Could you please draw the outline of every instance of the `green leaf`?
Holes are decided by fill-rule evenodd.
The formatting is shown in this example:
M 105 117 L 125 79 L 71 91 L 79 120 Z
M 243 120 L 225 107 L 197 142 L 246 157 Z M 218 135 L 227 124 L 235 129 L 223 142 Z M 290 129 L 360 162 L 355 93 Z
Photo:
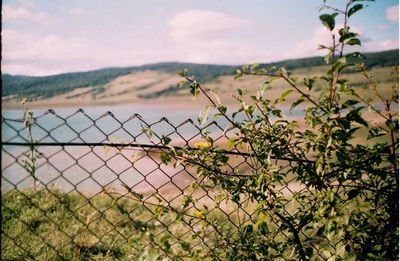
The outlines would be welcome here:
M 251 105 L 250 104 L 246 110 L 245 108 L 245 112 L 250 116 L 251 119 L 253 116 L 253 114 L 255 110 L 255 106 Z
M 220 99 L 217 93 L 218 92 L 212 91 L 211 92 L 212 94 L 216 100 L 216 104 L 220 105 L 221 103 Z
M 355 105 L 359 103 L 359 101 L 355 100 L 348 100 L 342 104 L 342 108 L 345 109 Z
M 317 235 L 321 237 L 324 235 L 325 229 L 325 225 L 321 226 L 317 231 Z
M 339 28 L 339 32 L 338 30 L 340 36 L 342 36 L 348 33 L 349 33 L 350 27 L 348 26 L 346 26 L 340 29 Z
M 153 135 L 153 131 L 149 128 L 151 127 L 143 127 L 142 130 L 143 134 L 144 132 L 148 138 L 151 139 Z
M 181 242 L 179 243 L 183 250 L 188 251 L 190 250 L 191 246 L 191 244 L 186 242 Z
M 367 122 L 361 117 L 360 112 L 364 107 L 358 107 L 350 112 L 346 115 L 346 119 L 351 120 L 349 121 L 354 121 L 367 127 L 368 126 L 368 122 Z
M 293 89 L 289 89 L 285 91 L 284 91 L 280 96 L 275 102 L 275 104 L 281 103 L 281 102 L 285 101 L 285 99 L 289 94 L 293 92 Z
M 313 257 L 313 253 L 314 249 L 312 247 L 308 247 L 305 249 L 305 253 L 307 257 Z
M 223 114 L 226 114 L 227 109 L 228 108 L 222 105 L 220 105 L 219 107 L 218 105 L 218 109 L 217 107 L 218 111 L 219 111 Z
M 136 230 L 140 230 L 144 231 L 148 230 L 149 226 L 145 222 L 138 220 L 130 220 L 130 224 L 132 224 L 132 225 Z
M 164 242 L 168 241 L 171 236 L 169 235 L 164 235 L 162 238 L 161 236 L 160 243 L 164 243 Z
M 339 42 L 343 42 L 348 39 L 353 38 L 359 35 L 356 33 L 350 32 L 348 33 L 347 33 L 341 36 L 339 40 Z
M 197 82 L 193 82 L 189 85 L 191 94 L 196 97 L 197 95 L 198 97 L 199 91 L 199 84 Z
M 259 226 L 258 224 L 258 229 L 262 235 L 267 235 L 269 232 L 269 228 L 266 222 L 262 222 Z
M 331 48 L 324 45 L 322 45 L 320 44 L 317 49 L 318 50 L 328 49 L 331 50 Z
M 282 111 L 278 109 L 275 109 L 271 110 L 271 113 L 275 116 L 281 118 L 282 116 Z
M 250 234 L 253 232 L 253 228 L 252 224 L 247 225 L 246 228 L 245 226 L 243 230 L 245 235 Z
M 226 116 L 227 108 L 225 106 L 221 105 L 217 107 L 217 111 L 218 109 L 219 113 L 217 113 L 214 115 L 214 119 L 216 119 L 222 116 Z
M 185 70 L 180 70 L 176 71 L 176 74 L 179 76 L 183 77 L 187 77 L 188 71 L 187 69 L 183 69 Z
M 167 145 L 171 142 L 171 138 L 170 138 L 167 136 L 162 135 L 162 136 L 161 140 L 163 145 Z
M 169 252 L 170 252 L 171 246 L 171 245 L 168 240 L 169 240 L 170 236 L 171 235 L 167 235 L 163 236 L 160 240 L 160 243 L 163 244 L 164 251 Z
M 348 13 L 348 17 L 352 16 L 353 14 L 362 9 L 363 9 L 364 6 L 361 4 L 357 4 L 355 5 L 349 9 Z
M 171 161 L 171 157 L 168 153 L 164 152 L 163 151 L 160 155 L 160 158 L 162 162 L 166 165 Z
M 112 207 L 117 209 L 121 214 L 125 216 L 129 216 L 129 212 L 124 208 L 116 202 L 116 201 L 115 199 L 112 203 Z
M 300 98 L 292 104 L 290 108 L 290 112 L 291 111 L 297 106 L 306 100 L 304 98 Z
M 182 199 L 181 206 L 183 208 L 184 208 L 188 207 L 190 203 L 193 203 L 193 201 L 192 197 L 188 196 L 189 195 L 184 195 Z
M 208 114 L 210 110 L 211 106 L 207 106 L 203 108 L 200 113 L 198 119 L 199 124 L 202 125 L 206 122 L 208 118 Z
M 319 17 L 323 25 L 326 26 L 331 32 L 334 29 L 335 25 L 335 16 L 337 15 L 323 14 Z
M 361 45 L 361 41 L 357 38 L 351 38 L 350 40 L 345 43 L 352 46 L 355 45 Z
M 311 90 L 313 88 L 316 78 L 317 77 L 312 77 L 314 78 L 304 78 L 304 85 L 309 89 L 307 90 Z
M 360 190 L 358 189 L 353 189 L 349 191 L 348 194 L 348 200 L 350 200 L 356 197 L 360 194 Z
M 180 87 L 178 88 L 183 88 L 187 81 L 183 80 L 179 81 L 178 86 Z
M 122 183 L 122 186 L 132 195 L 137 198 L 141 201 L 142 201 L 144 197 L 143 195 L 132 190 L 133 189 L 124 183 Z
M 397 121 L 395 120 L 386 120 L 386 122 L 385 123 L 388 128 L 393 131 L 398 132 L 399 124 L 398 119 Z
M 245 95 L 247 91 L 239 88 L 238 87 L 237 91 L 240 96 L 241 96 Z
M 236 73 L 234 77 L 234 80 L 238 80 L 239 79 L 243 76 L 243 72 L 240 70 L 236 70 Z
M 368 139 L 373 139 L 373 138 L 382 136 L 386 134 L 383 130 L 377 127 L 373 127 L 369 130 L 367 139 L 370 140 Z

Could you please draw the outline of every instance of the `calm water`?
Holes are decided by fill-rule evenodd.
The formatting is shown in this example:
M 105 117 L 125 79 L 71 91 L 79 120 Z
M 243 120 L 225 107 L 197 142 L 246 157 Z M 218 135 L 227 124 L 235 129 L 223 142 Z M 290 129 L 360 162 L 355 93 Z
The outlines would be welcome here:
M 140 132 L 145 127 L 151 125 L 151 129 L 160 136 L 165 135 L 172 131 L 174 127 L 178 128 L 179 133 L 184 134 L 188 134 L 199 131 L 195 126 L 201 108 L 182 108 L 178 106 L 142 106 L 123 105 L 119 106 L 100 106 L 83 108 L 83 112 L 77 112 L 77 108 L 61 108 L 54 110 L 59 117 L 42 109 L 32 110 L 35 117 L 39 117 L 36 122 L 42 128 L 34 128 L 34 139 L 43 141 L 52 142 L 51 138 L 47 138 L 42 140 L 45 135 L 42 129 L 51 130 L 51 136 L 60 142 L 70 142 L 75 135 L 71 129 L 81 133 L 80 135 L 83 140 L 87 142 L 97 142 L 101 141 L 105 138 L 131 139 L 132 137 L 123 131 L 113 132 L 117 129 L 121 127 L 121 123 L 125 127 L 126 131 L 134 135 Z M 19 110 L 9 110 L 2 113 L 3 117 L 11 119 L 21 119 L 23 115 L 23 111 Z M 3 135 L 3 141 L 7 140 L 15 134 L 9 127 L 2 125 Z M 188 124 L 181 126 L 188 119 L 194 120 L 192 129 L 188 128 Z M 223 120 L 218 120 L 221 126 L 226 127 L 227 123 Z M 53 130 L 56 126 L 66 123 L 71 127 L 63 126 Z M 23 124 L 13 123 L 13 127 L 21 128 Z M 84 130 L 93 124 L 92 120 L 96 121 L 95 126 L 88 130 Z M 104 133 L 97 132 L 97 128 L 102 130 Z M 106 113 L 111 111 L 111 115 Z M 66 119 L 65 123 L 62 118 Z M 171 125 L 167 124 L 168 121 Z
M 201 126 L 196 123 L 201 108 L 183 108 L 175 105 L 165 106 L 147 106 L 121 105 L 119 106 L 104 106 L 88 107 L 78 112 L 76 108 L 61 108 L 54 110 L 55 114 L 42 109 L 32 110 L 34 117 L 38 117 L 33 130 L 34 140 L 41 142 L 73 142 L 77 143 L 92 142 L 122 142 L 148 144 L 154 143 L 158 144 L 162 135 L 169 136 L 176 145 L 191 144 L 200 138 L 200 130 L 211 132 L 213 138 L 220 137 L 228 124 L 226 120 L 218 119 L 218 126 L 214 124 L 207 126 L 213 119 Z M 168 194 L 183 188 L 193 180 L 194 175 L 181 167 L 175 168 L 161 164 L 157 154 L 130 149 L 119 151 L 115 149 L 106 149 L 102 147 L 81 147 L 39 146 L 37 150 L 44 155 L 37 161 L 36 177 L 42 187 L 55 187 L 65 191 L 78 190 L 83 193 L 95 193 L 101 191 L 103 187 L 111 187 L 117 190 L 121 190 L 121 181 L 130 186 L 135 186 L 135 190 L 145 193 L 153 193 L 156 189 L 163 190 Z M 34 180 L 23 166 L 29 147 L 3 146 L 2 151 L 2 190 L 32 187 Z M 22 124 L 23 110 L 9 110 L 1 112 L 5 119 L 17 119 L 17 121 L 7 121 L 2 123 L 2 140 L 10 142 L 23 142 L 28 135 Z M 154 134 L 150 140 L 141 130 L 145 127 L 150 127 Z M 301 111 L 294 111 L 291 116 L 301 115 Z M 168 182 L 172 179 L 175 183 Z M 186 120 L 191 118 L 192 122 Z M 240 114 L 237 119 L 240 120 Z
M 93 193 L 100 192 L 103 187 L 111 187 L 117 190 L 122 190 L 121 182 L 134 187 L 136 191 L 144 193 L 154 193 L 156 189 L 169 195 L 182 189 L 194 179 L 188 172 L 181 167 L 175 168 L 161 164 L 157 154 L 130 149 L 119 151 L 113 148 L 91 147 L 84 146 L 80 147 L 38 146 L 38 151 L 44 155 L 37 161 L 37 169 L 35 175 L 40 187 L 57 188 L 67 192 L 77 190 L 83 193 Z M 200 108 L 182 108 L 178 106 L 142 106 L 122 105 L 120 106 L 106 106 L 88 107 L 78 112 L 76 108 L 61 108 L 54 110 L 55 114 L 42 109 L 32 110 L 34 117 L 38 117 L 33 128 L 33 139 L 42 142 L 72 142 L 76 143 L 97 142 L 160 143 L 159 137 L 168 136 L 176 143 L 182 144 L 199 134 L 199 129 L 196 123 Z M 2 153 L 2 190 L 16 188 L 21 189 L 33 186 L 34 179 L 24 167 L 26 155 L 29 151 L 28 147 L 3 146 Z M 2 123 L 2 140 L 12 142 L 23 142 L 28 135 L 22 124 L 23 110 L 9 110 L 2 113 L 4 118 L 13 119 Z M 154 134 L 150 140 L 141 130 L 145 127 L 150 127 Z M 206 129 L 209 131 L 218 131 L 214 124 Z M 174 180 L 175 185 L 171 185 L 170 179 Z M 192 118 L 192 122 L 186 120 Z M 225 125 L 222 120 L 220 124 Z

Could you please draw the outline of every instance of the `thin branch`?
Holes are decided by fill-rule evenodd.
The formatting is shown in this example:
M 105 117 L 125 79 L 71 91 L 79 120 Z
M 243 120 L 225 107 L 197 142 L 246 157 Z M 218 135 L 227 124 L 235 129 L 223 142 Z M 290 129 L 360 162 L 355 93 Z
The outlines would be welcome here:
M 334 7 L 326 5 L 324 5 L 322 6 L 328 9 L 331 9 L 340 13 L 345 14 L 345 12 L 344 11 Z
M 284 223 L 288 225 L 294 236 L 294 239 L 298 247 L 297 246 L 297 250 L 300 256 L 300 260 L 307 260 L 303 245 L 302 244 L 302 243 L 299 236 L 299 232 L 294 226 L 288 219 L 278 212 L 275 211 L 274 214 L 278 216 Z
M 326 110 L 321 107 L 320 106 L 318 103 L 313 100 L 309 94 L 307 94 L 299 88 L 288 78 L 284 75 L 283 74 L 279 74 L 264 72 L 261 73 L 261 72 L 254 73 L 250 72 L 243 72 L 244 74 L 249 75 L 258 75 L 265 76 L 282 78 L 283 79 L 288 83 L 298 92 L 306 98 L 313 104 L 317 107 L 321 108 L 322 110 L 326 112 Z

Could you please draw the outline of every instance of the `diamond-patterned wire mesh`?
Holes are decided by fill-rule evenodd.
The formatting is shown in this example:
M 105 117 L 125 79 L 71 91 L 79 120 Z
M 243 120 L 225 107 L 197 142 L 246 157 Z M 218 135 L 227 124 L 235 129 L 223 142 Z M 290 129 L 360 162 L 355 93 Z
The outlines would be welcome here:
M 206 179 L 198 177 L 195 168 L 183 163 L 166 165 L 161 162 L 160 152 L 166 149 L 162 144 L 162 137 L 169 137 L 175 147 L 194 147 L 207 131 L 217 144 L 224 144 L 235 135 L 235 129 L 229 129 L 214 121 L 201 128 L 190 119 L 174 125 L 165 118 L 148 124 L 140 115 L 133 115 L 122 122 L 110 112 L 95 118 L 80 110 L 68 116 L 61 116 L 50 110 L 33 118 L 32 133 L 33 146 L 29 145 L 27 128 L 23 126 L 23 119 L 2 118 L 2 223 L 1 234 L 2 260 L 21 259 L 49 260 L 70 259 L 93 259 L 124 260 L 151 259 L 167 249 L 181 249 L 173 255 L 184 261 L 190 254 L 207 251 L 213 259 L 221 260 L 221 248 L 232 233 L 245 223 L 255 223 L 254 203 L 242 196 L 240 205 L 235 205 L 210 185 Z M 287 197 L 286 205 L 292 205 L 293 215 L 299 204 L 293 195 L 299 195 L 308 189 L 298 184 L 290 176 L 275 188 Z M 249 155 L 240 152 L 239 148 L 234 148 L 226 152 L 230 157 L 228 172 L 250 173 L 252 166 Z M 188 195 L 195 199 L 185 213 L 189 218 L 183 218 L 178 213 Z M 288 238 L 276 225 L 275 232 L 270 234 L 271 238 L 284 240 Z M 27 165 L 34 151 L 35 155 L 35 172 L 28 171 Z M 275 164 L 283 169 L 289 167 L 290 161 L 276 160 Z M 189 216 L 202 217 L 205 208 L 207 217 L 201 222 Z M 152 136 L 145 130 L 152 129 Z M 320 259 L 329 258 L 321 254 Z M 317 247 L 314 252 L 320 256 Z

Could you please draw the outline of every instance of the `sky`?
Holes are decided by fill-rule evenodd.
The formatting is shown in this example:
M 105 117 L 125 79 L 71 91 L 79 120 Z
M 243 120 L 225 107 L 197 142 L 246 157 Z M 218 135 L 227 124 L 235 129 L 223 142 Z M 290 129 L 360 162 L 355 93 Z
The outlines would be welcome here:
M 323 55 L 323 51 L 317 49 L 319 44 L 329 44 L 329 30 L 322 26 L 319 20 L 321 1 L 315 0 L 149 0 L 138 0 L 2 0 L 2 58 L 1 65 L 2 73 L 42 76 L 66 72 L 85 71 L 108 67 L 120 67 L 162 62 L 183 62 L 225 64 L 236 64 L 265 63 L 287 59 Z M 362 36 L 363 46 L 359 49 L 365 52 L 395 49 L 399 47 L 399 9 L 398 0 L 377 0 L 373 2 L 364 2 L 370 6 L 350 18 L 350 27 Z M 328 0 L 327 3 L 339 7 L 344 6 L 345 0 Z

